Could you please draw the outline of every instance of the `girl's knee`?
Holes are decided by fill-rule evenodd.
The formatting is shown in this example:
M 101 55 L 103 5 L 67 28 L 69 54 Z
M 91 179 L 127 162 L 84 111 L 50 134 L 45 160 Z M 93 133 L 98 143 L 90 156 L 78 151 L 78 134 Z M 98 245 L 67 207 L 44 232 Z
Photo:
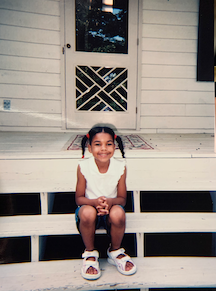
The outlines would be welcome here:
M 125 212 L 122 207 L 118 205 L 114 205 L 110 210 L 109 217 L 111 223 L 118 224 L 125 224 Z
M 79 211 L 79 215 L 78 213 L 80 220 L 81 221 L 85 223 L 91 223 L 96 221 L 97 213 L 96 209 L 93 207 L 89 205 L 84 205 L 84 207 L 83 205 Z

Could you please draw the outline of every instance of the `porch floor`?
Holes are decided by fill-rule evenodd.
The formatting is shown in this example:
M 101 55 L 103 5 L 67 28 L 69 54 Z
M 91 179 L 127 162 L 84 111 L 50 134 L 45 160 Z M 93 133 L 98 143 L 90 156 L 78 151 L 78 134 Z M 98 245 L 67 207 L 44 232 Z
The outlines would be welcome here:
M 70 158 L 77 158 L 81 157 L 81 150 L 67 150 L 67 146 L 69 146 L 71 140 L 76 137 L 77 133 L 49 133 L 27 132 L 0 132 L 0 159 L 21 158 L 35 157 Z M 137 133 L 150 145 L 154 148 L 153 149 L 147 150 L 143 150 L 139 149 L 135 150 L 126 150 L 126 157 L 129 158 L 138 157 L 142 158 L 175 157 L 216 157 L 214 142 L 214 134 L 144 134 Z M 116 150 L 116 156 L 121 156 L 120 152 Z M 88 151 L 86 151 L 86 156 L 88 156 Z
M 164 288 L 212 288 L 216 287 L 216 281 L 215 272 L 216 262 L 215 258 L 206 258 L 164 257 L 147 258 L 132 258 L 137 266 L 137 273 L 132 276 L 125 277 L 118 272 L 115 267 L 108 264 L 105 259 L 100 259 L 100 264 L 102 271 L 102 277 L 94 281 L 85 280 L 81 277 L 80 272 L 82 260 L 69 260 L 18 264 L 0 266 L 0 290 L 5 291 L 20 290 L 18 291 L 42 290 L 46 291 L 51 290 L 55 291 L 62 290 L 113 290 L 127 289 Z

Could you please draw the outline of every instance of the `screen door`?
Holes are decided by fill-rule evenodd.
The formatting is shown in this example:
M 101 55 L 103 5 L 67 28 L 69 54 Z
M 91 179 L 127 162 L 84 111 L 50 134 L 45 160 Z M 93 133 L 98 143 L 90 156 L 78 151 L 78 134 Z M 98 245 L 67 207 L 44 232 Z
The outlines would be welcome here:
M 66 70 L 66 117 L 68 129 L 81 128 L 89 128 L 98 123 L 110 123 L 114 125 L 118 128 L 127 129 L 132 129 L 136 128 L 136 105 L 137 83 L 137 34 L 138 12 L 138 0 L 66 0 L 65 5 L 65 32 L 66 46 L 65 50 Z

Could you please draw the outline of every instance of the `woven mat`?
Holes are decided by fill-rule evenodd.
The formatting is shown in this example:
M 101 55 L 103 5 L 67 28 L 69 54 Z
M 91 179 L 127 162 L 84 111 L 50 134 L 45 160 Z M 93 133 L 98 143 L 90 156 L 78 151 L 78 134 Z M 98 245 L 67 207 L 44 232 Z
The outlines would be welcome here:
M 121 135 L 121 136 L 124 146 L 125 149 L 130 149 L 134 150 L 138 149 L 147 150 L 153 150 L 154 148 L 147 143 L 143 138 L 138 135 L 134 134 L 129 134 L 131 135 Z M 81 150 L 81 141 L 83 137 L 83 135 L 77 135 L 67 148 L 67 150 Z M 116 148 L 118 148 L 117 145 Z

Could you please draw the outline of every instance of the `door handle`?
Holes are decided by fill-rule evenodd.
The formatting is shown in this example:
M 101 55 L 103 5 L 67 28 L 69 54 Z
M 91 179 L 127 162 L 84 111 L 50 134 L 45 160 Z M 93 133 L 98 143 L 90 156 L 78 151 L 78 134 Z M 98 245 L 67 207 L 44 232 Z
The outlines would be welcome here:
M 69 43 L 65 46 L 67 46 L 67 48 L 71 48 L 71 45 Z

